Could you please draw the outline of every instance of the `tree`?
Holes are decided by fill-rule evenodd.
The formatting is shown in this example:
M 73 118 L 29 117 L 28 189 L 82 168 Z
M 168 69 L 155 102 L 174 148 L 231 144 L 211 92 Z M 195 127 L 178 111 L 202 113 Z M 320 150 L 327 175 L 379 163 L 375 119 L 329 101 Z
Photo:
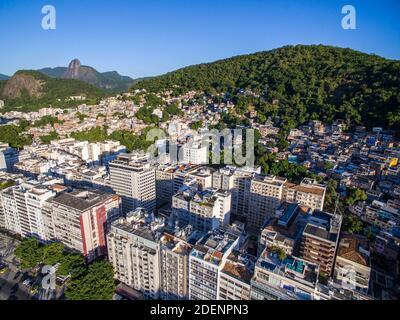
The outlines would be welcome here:
M 44 249 L 37 239 L 33 238 L 24 238 L 15 250 L 15 256 L 20 259 L 22 268 L 26 269 L 27 268 L 33 268 L 43 261 Z
M 270 250 L 278 255 L 278 257 L 280 260 L 284 260 L 286 256 L 286 254 L 284 250 L 277 246 L 272 246 Z
M 81 254 L 65 252 L 61 258 L 59 267 L 57 273 L 63 276 L 71 275 L 72 279 L 78 278 L 84 275 L 86 271 L 86 267 L 84 258 Z
M 6 180 L 8 181 L 1 182 L 0 185 L 0 190 L 3 190 L 15 185 L 17 183 L 13 180 Z
M 111 300 L 115 291 L 114 273 L 112 265 L 106 261 L 98 261 L 91 264 L 85 274 L 78 278 L 72 279 L 65 292 L 66 298 L 70 300 Z
M 333 210 L 335 206 L 335 202 L 336 202 L 338 196 L 337 189 L 338 184 L 336 180 L 332 179 L 329 179 L 327 183 L 327 187 L 325 201 L 325 208 L 330 208 L 328 209 Z
M 335 119 L 342 118 L 353 124 L 361 122 L 369 127 L 376 126 L 390 127 L 395 130 L 400 130 L 400 105 L 399 100 L 400 62 L 388 60 L 374 55 L 370 55 L 348 49 L 320 45 L 312 46 L 296 45 L 298 46 L 287 46 L 274 50 L 230 58 L 211 63 L 186 67 L 170 73 L 138 82 L 133 85 L 132 90 L 145 89 L 149 92 L 161 92 L 173 89 L 174 93 L 186 93 L 192 90 L 202 92 L 209 97 L 216 97 L 229 92 L 231 100 L 236 106 L 236 113 L 242 115 L 254 107 L 258 115 L 277 117 L 282 118 L 282 127 L 286 130 L 307 122 L 312 119 L 318 119 L 330 123 Z
M 58 139 L 59 136 L 57 132 L 56 131 L 52 131 L 51 133 L 50 131 L 50 134 L 42 136 L 40 138 L 43 144 L 50 144 L 51 142 L 52 141 Z
M 203 127 L 203 122 L 201 121 L 195 121 L 197 122 L 193 122 L 190 124 L 190 128 L 193 130 L 198 130 L 198 129 Z
M 369 198 L 368 197 L 365 191 L 361 189 L 357 188 L 355 189 L 350 189 L 348 192 L 347 199 L 346 197 L 346 202 L 348 205 L 352 205 L 359 201 L 365 201 Z
M 43 247 L 43 262 L 47 265 L 53 265 L 61 261 L 63 257 L 63 255 L 65 248 L 63 244 L 59 243 L 52 243 Z
M 363 231 L 364 226 L 362 221 L 357 216 L 350 214 L 348 214 L 344 216 L 343 227 L 344 230 L 350 233 L 354 233 L 359 234 Z
M 23 133 L 26 128 L 24 123 L 21 128 L 21 126 L 12 125 L 8 125 L 0 126 L 0 138 L 1 142 L 9 143 L 11 147 L 21 149 L 26 145 L 31 145 L 32 143 L 32 136 L 27 134 L 23 134 Z

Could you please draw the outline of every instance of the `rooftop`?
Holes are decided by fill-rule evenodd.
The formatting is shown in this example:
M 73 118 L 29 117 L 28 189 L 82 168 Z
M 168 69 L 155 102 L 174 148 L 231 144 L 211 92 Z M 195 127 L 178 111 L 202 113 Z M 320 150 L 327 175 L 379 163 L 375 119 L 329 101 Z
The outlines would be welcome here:
M 319 269 L 318 265 L 314 264 L 293 256 L 286 256 L 283 260 L 279 259 L 278 253 L 265 249 L 260 257 L 257 261 L 257 266 L 275 274 L 288 278 L 292 280 L 300 282 L 311 287 L 315 287 L 317 283 L 319 273 Z
M 256 260 L 256 257 L 246 254 L 244 255 L 234 249 L 231 254 L 228 256 L 227 261 L 224 266 L 222 272 L 227 274 L 244 282 L 250 284 L 251 279 L 254 273 L 254 268 Z
M 65 192 L 61 193 L 50 201 L 54 203 L 69 207 L 75 209 L 79 211 L 84 211 L 92 207 L 99 205 L 109 199 L 112 198 L 118 197 L 118 196 L 98 190 L 93 189 L 89 191 L 87 190 L 81 190 L 77 189 L 71 192 Z
M 218 229 L 208 233 L 203 237 L 195 244 L 194 249 L 191 254 L 193 256 L 204 260 L 205 261 L 211 262 L 216 265 L 219 265 L 222 261 L 223 256 L 225 255 L 227 251 L 231 249 L 235 242 L 238 238 L 238 236 L 226 231 L 218 230 Z
M 359 235 L 350 234 L 348 233 L 344 233 L 341 238 L 339 245 L 338 252 L 338 257 L 366 266 L 370 266 L 369 249 L 369 243 L 368 239 Z

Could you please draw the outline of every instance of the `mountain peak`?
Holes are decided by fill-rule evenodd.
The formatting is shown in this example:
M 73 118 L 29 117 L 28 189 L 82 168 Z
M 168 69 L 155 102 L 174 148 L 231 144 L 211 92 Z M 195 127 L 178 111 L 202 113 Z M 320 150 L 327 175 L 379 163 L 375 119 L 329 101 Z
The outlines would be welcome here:
M 134 81 L 130 77 L 122 76 L 116 71 L 106 72 L 101 73 L 92 67 L 84 65 L 82 65 L 79 59 L 75 58 L 69 63 L 68 67 L 46 68 L 39 70 L 41 72 L 53 78 L 70 79 L 80 80 L 98 87 L 99 88 L 112 91 L 120 91 L 127 90 Z
M 70 63 L 67 70 L 66 71 L 63 76 L 63 78 L 67 78 L 78 79 L 80 74 L 81 63 L 80 63 L 79 59 L 75 59 L 70 62 Z

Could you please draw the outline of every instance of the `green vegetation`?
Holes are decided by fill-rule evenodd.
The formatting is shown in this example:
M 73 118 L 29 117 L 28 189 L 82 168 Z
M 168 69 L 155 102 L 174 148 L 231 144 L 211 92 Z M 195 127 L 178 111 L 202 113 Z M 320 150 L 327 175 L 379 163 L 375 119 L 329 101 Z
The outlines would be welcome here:
M 25 269 L 29 268 L 33 268 L 43 261 L 44 247 L 40 244 L 38 240 L 33 238 L 24 238 L 21 242 L 17 247 L 14 252 L 16 257 L 20 259 L 21 263 L 21 267 Z
M 286 254 L 285 251 L 277 246 L 272 246 L 270 249 L 270 251 L 277 254 L 279 259 L 282 260 L 284 260 L 286 258 Z
M 147 141 L 146 137 L 149 130 L 153 129 L 155 127 L 148 127 L 144 129 L 141 135 L 134 135 L 131 131 L 125 130 L 118 130 L 108 135 L 105 127 L 96 127 L 89 130 L 71 133 L 71 137 L 80 141 L 99 142 L 107 140 L 111 140 L 118 141 L 127 148 L 127 151 L 130 152 L 134 150 L 145 150 L 155 142 L 153 141 Z
M 42 83 L 40 93 L 38 96 L 30 96 L 24 88 L 14 88 L 20 95 L 16 98 L 9 98 L 3 95 L 3 90 L 6 85 L 6 81 L 2 81 L 0 85 L 0 99 L 5 100 L 5 107 L 2 111 L 6 112 L 7 111 L 16 110 L 24 112 L 35 111 L 39 110 L 40 108 L 52 106 L 61 108 L 74 107 L 80 104 L 89 102 L 106 96 L 104 92 L 94 86 L 78 80 L 68 79 L 59 79 L 51 78 L 39 72 L 30 70 L 18 71 L 14 76 L 23 75 L 32 76 L 36 81 L 40 81 Z M 86 101 L 65 101 L 71 96 L 77 96 L 82 95 L 86 97 Z M 12 81 L 12 78 L 7 81 Z
M 127 117 L 128 116 L 124 113 L 120 112 L 114 112 L 113 115 L 114 118 L 122 119 L 126 119 Z
M 226 113 L 222 115 L 222 119 L 221 120 L 217 125 L 209 127 L 212 129 L 213 128 L 220 130 L 222 130 L 228 128 L 235 128 L 238 126 L 242 126 L 246 127 L 250 125 L 249 119 L 245 117 L 239 117 L 230 113 Z
M 344 214 L 343 225 L 343 230 L 348 232 L 351 233 L 360 234 L 363 232 L 364 226 L 364 225 L 360 218 L 354 215 L 350 214 L 346 214 L 345 216 Z
M 352 205 L 359 201 L 365 201 L 369 198 L 368 197 L 365 191 L 361 189 L 355 188 L 357 189 L 349 189 L 348 192 L 346 200 L 346 202 L 348 205 Z
M 345 119 L 350 123 L 362 123 L 368 126 L 389 126 L 394 129 L 400 130 L 400 62 L 388 60 L 352 50 L 320 45 L 316 46 L 297 45 L 285 47 L 271 51 L 235 57 L 207 64 L 202 64 L 188 67 L 157 77 L 142 81 L 134 85 L 132 89 L 145 89 L 149 92 L 158 92 L 173 89 L 176 94 L 187 92 L 191 90 L 203 91 L 210 95 L 227 92 L 232 100 L 237 103 L 237 112 L 241 114 L 248 111 L 251 106 L 261 115 L 275 117 L 279 116 L 284 130 L 295 127 L 311 119 L 318 119 L 328 123 L 337 118 Z M 259 96 L 242 97 L 240 89 L 249 89 Z
M 136 114 L 135 113 L 136 118 L 143 121 L 146 124 L 152 124 L 157 125 L 160 121 L 159 117 L 153 114 L 152 114 L 155 108 L 151 107 L 143 106 L 145 107 L 140 108 Z
M 112 300 L 115 290 L 114 273 L 112 265 L 106 261 L 97 261 L 89 265 L 88 270 L 80 277 L 73 280 L 71 284 L 68 285 L 65 292 L 66 297 L 71 300 Z
M 15 181 L 11 180 L 6 180 L 8 181 L 0 182 L 0 190 L 3 190 L 8 188 L 14 185 L 15 185 Z
M 108 139 L 107 131 L 105 127 L 94 127 L 94 128 L 87 130 L 75 132 L 72 133 L 71 136 L 73 138 L 80 141 L 87 141 L 91 143 L 97 142 L 101 142 Z
M 78 112 L 77 111 L 76 116 L 79 120 L 79 123 L 82 123 L 87 117 L 88 116 L 81 113 L 82 112 Z
M 46 265 L 51 265 L 60 264 L 56 274 L 64 276 L 71 275 L 71 281 L 67 286 L 65 293 L 67 299 L 74 300 L 111 300 L 115 290 L 114 274 L 111 264 L 105 261 L 97 261 L 91 264 L 87 265 L 82 255 L 68 251 L 62 243 L 41 244 L 37 239 L 31 238 L 24 238 L 15 250 L 16 257 L 20 259 L 22 268 L 27 269 L 31 269 L 42 263 Z
M 57 132 L 56 131 L 52 131 L 50 134 L 43 136 L 40 137 L 42 143 L 45 144 L 50 144 L 51 141 L 56 140 L 60 137 L 59 136 Z
M 164 100 L 161 98 L 152 93 L 150 93 L 145 95 L 145 106 L 151 108 L 155 108 L 160 107 L 165 104 Z
M 164 112 L 172 116 L 174 115 L 179 116 L 183 116 L 184 114 L 184 113 L 180 108 L 179 110 L 179 106 L 178 102 L 174 102 L 166 107 L 163 111 Z
M 333 179 L 329 179 L 327 182 L 327 187 L 325 199 L 325 203 L 324 205 L 326 210 L 333 212 L 334 210 L 336 201 L 338 196 L 337 189 L 338 185 L 337 181 Z
M 25 124 L 23 124 L 23 126 L 10 125 L 0 126 L 0 138 L 1 142 L 3 142 L 7 143 L 12 147 L 16 148 L 21 149 L 26 145 L 31 145 L 32 143 L 32 136 L 27 134 L 23 134 L 21 133 L 25 131 Z
M 289 161 L 285 160 L 278 161 L 275 155 L 271 153 L 266 153 L 257 157 L 256 156 L 257 162 L 261 167 L 264 174 L 269 174 L 279 176 L 286 177 L 289 181 L 299 183 L 303 178 L 308 176 L 307 169 L 302 166 L 291 163 Z
M 193 130 L 197 130 L 203 127 L 203 122 L 201 121 L 195 121 L 197 122 L 193 122 L 190 124 L 190 128 Z
M 34 122 L 33 126 L 36 127 L 43 127 L 48 125 L 49 124 L 52 126 L 57 123 L 58 124 L 62 124 L 63 122 L 64 121 L 60 121 L 57 117 L 54 117 L 47 115 L 38 120 Z
M 120 143 L 126 147 L 128 152 L 132 152 L 134 150 L 146 150 L 155 142 L 153 141 L 147 141 L 147 132 L 155 127 L 147 127 L 142 133 L 141 135 L 136 135 L 131 132 L 126 130 L 122 130 L 114 131 L 108 138 L 111 140 L 119 141 Z

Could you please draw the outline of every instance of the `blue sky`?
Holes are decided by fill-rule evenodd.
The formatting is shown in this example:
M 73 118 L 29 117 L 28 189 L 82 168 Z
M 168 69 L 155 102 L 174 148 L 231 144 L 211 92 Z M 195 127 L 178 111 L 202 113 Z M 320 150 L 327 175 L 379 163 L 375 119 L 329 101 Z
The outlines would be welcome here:
M 290 44 L 326 44 L 356 49 L 364 52 L 377 54 L 392 59 L 400 59 L 400 0 L 394 0 L 290 0 L 273 1 L 261 0 L 206 0 L 202 1 L 188 0 L 148 0 L 144 1 L 128 0 L 45 0 L 0 0 L 0 72 L 10 75 L 20 69 L 36 69 L 44 67 L 66 66 L 72 58 L 79 58 L 83 64 L 90 65 L 101 71 L 118 70 L 121 74 L 137 77 L 161 74 L 188 65 L 211 61 L 236 55 L 272 49 Z M 353 5 L 357 11 L 357 30 L 343 30 L 341 26 L 341 8 L 347 4 Z M 57 30 L 46 30 L 41 29 L 42 14 L 40 9 L 47 4 L 54 5 L 57 11 Z

